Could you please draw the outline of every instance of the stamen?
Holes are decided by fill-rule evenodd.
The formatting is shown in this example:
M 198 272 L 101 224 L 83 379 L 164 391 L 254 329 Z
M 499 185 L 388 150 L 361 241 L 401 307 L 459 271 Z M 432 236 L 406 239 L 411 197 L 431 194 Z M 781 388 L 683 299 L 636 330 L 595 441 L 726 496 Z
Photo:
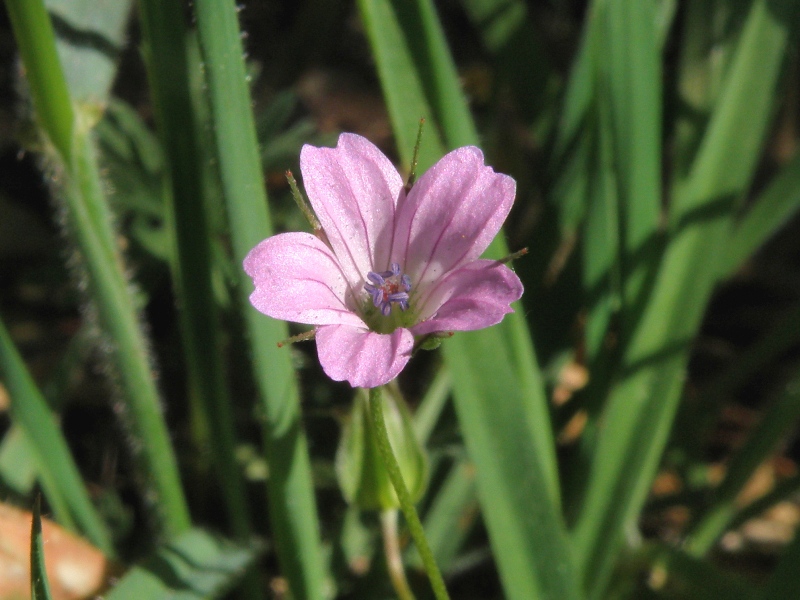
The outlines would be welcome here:
M 379 274 L 374 272 L 370 272 L 367 274 L 367 278 L 374 283 L 378 287 L 385 285 L 385 280 L 386 274 Z M 391 274 L 389 272 L 389 277 Z
M 410 277 L 403 273 L 399 263 L 391 263 L 389 271 L 379 272 L 368 272 L 367 277 L 370 283 L 365 283 L 364 288 L 371 296 L 373 305 L 380 310 L 382 315 L 387 316 L 391 314 L 392 305 L 396 303 L 403 312 L 409 309 L 409 294 L 412 286 Z

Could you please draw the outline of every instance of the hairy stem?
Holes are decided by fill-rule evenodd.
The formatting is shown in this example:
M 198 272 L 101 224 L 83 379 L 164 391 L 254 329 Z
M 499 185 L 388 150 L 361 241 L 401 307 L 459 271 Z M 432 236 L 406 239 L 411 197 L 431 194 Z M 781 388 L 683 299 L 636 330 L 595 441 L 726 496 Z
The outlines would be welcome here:
M 371 388 L 369 392 L 370 404 L 370 412 L 374 427 L 373 429 L 379 451 L 388 475 L 400 502 L 400 506 L 405 518 L 412 537 L 417 547 L 437 600 L 450 600 L 442 577 L 424 533 L 422 525 L 402 476 L 398 463 L 391 448 L 385 423 L 381 398 L 381 388 Z

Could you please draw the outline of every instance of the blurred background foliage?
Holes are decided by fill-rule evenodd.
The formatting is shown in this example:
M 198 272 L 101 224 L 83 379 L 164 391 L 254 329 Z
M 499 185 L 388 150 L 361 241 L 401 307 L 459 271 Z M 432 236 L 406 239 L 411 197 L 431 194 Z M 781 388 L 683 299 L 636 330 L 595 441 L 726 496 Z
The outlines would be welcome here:
M 366 135 L 407 172 L 419 117 L 427 118 L 420 160 L 425 169 L 450 148 L 477 143 L 495 169 L 517 179 L 518 197 L 494 256 L 528 247 L 514 266 L 527 288 L 516 314 L 488 332 L 458 335 L 436 352 L 417 355 L 398 381 L 431 464 L 428 487 L 418 506 L 452 598 L 795 598 L 800 594 L 800 480 L 796 434 L 800 408 L 800 204 L 798 6 L 792 0 L 333 0 L 216 2 L 47 0 L 67 91 L 51 80 L 34 81 L 37 58 L 18 51 L 53 43 L 46 32 L 26 28 L 26 0 L 7 0 L 0 32 L 0 501 L 29 509 L 37 489 L 44 494 L 44 512 L 115 560 L 102 568 L 116 576 L 136 562 L 108 598 L 160 598 L 179 588 L 186 597 L 277 597 L 371 599 L 392 597 L 376 514 L 346 503 L 336 483 L 336 451 L 355 393 L 321 374 L 312 341 L 276 351 L 274 342 L 303 330 L 268 324 L 243 301 L 241 251 L 274 231 L 306 229 L 285 179 L 303 144 L 334 145 L 341 130 Z M 421 599 L 430 593 L 415 549 L 404 552 L 412 586 Z M 127 383 L 126 369 L 147 375 L 150 392 Z M 53 122 L 44 118 L 42 97 L 56 98 Z M 122 344 L 114 326 L 129 323 L 131 345 Z M 0 597 L 20 592 L 2 587 L 4 555 L 0 551 Z M 81 230 L 82 205 L 91 224 Z

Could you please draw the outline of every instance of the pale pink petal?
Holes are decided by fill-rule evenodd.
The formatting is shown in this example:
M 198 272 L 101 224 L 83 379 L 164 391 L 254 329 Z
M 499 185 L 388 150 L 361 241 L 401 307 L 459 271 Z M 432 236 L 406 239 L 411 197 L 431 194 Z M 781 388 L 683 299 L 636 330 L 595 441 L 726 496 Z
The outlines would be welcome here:
M 349 294 L 348 285 L 336 258 L 328 247 L 316 237 L 308 233 L 293 232 L 273 236 L 263 241 L 250 251 L 244 261 L 244 269 L 253 280 L 255 289 L 250 298 L 251 303 L 260 311 L 274 318 L 301 323 L 321 325 L 342 324 L 365 327 L 364 323 L 345 303 Z
M 397 377 L 410 358 L 414 342 L 413 336 L 408 329 L 399 328 L 390 334 L 381 334 L 369 331 L 365 328 L 357 328 L 344 325 L 332 325 L 317 328 L 316 339 L 320 364 L 327 375 L 337 381 L 348 381 L 352 387 L 372 388 L 385 384 Z
M 389 268 L 389 254 L 393 241 L 395 208 L 399 197 L 404 193 L 402 178 L 386 156 L 368 140 L 358 135 L 344 133 L 340 135 L 336 148 L 323 148 L 306 145 L 301 150 L 300 163 L 303 180 L 310 202 L 342 266 L 344 274 L 355 289 L 361 287 L 369 271 L 383 271 Z
M 499 323 L 506 313 L 512 312 L 510 304 L 521 297 L 524 288 L 517 275 L 505 265 L 492 260 L 475 260 L 452 272 L 428 291 L 425 298 L 421 298 L 420 310 L 423 320 L 411 329 L 415 336 L 440 331 L 463 331 L 480 329 Z
M 491 167 L 485 166 L 482 152 L 477 147 L 463 147 L 450 152 L 423 175 L 398 207 L 396 231 L 392 259 L 400 264 L 411 278 L 413 286 L 425 289 L 427 284 L 444 276 L 447 272 L 480 256 L 498 232 L 506 218 L 514 200 L 516 184 L 512 178 L 495 172 Z

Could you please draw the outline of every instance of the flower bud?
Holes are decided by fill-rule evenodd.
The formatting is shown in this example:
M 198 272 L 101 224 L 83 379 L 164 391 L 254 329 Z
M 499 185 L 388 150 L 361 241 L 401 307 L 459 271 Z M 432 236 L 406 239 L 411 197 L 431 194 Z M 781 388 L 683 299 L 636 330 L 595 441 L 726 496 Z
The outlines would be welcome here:
M 346 500 L 363 510 L 383 510 L 399 508 L 400 504 L 385 468 L 374 435 L 367 390 L 359 389 L 341 437 L 336 459 L 336 469 L 339 485 Z M 389 440 L 404 480 L 413 501 L 418 500 L 424 491 L 427 478 L 427 454 L 416 437 L 409 412 L 402 398 L 390 388 L 384 386 L 381 398 Z

